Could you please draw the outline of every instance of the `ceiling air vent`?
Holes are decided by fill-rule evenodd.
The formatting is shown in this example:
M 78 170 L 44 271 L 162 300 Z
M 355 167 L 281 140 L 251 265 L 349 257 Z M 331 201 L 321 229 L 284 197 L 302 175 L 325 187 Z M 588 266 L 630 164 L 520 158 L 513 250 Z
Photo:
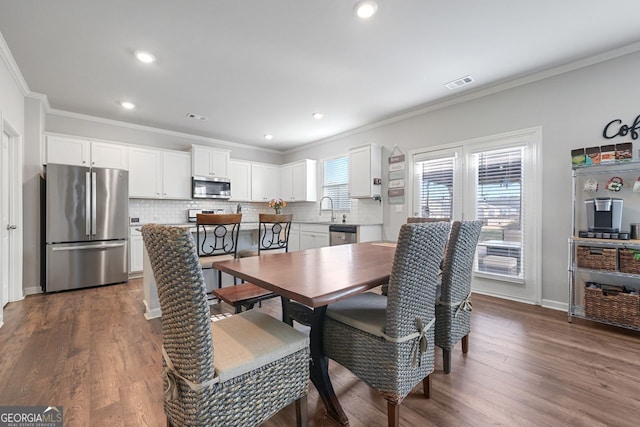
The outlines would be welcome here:
M 475 81 L 474 80 L 471 76 L 466 76 L 447 83 L 444 85 L 450 90 L 456 89 L 460 87 L 471 83 Z
M 189 118 L 203 121 L 207 120 L 207 117 L 200 115 L 192 113 L 188 113 L 185 115 Z

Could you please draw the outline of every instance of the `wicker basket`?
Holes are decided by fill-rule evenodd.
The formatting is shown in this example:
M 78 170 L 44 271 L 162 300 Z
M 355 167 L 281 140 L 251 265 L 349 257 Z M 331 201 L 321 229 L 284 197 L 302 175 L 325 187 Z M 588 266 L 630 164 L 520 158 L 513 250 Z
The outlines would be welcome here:
M 621 272 L 635 274 L 640 274 L 640 250 L 621 248 L 619 251 L 619 271 Z
M 577 246 L 577 263 L 578 267 L 601 270 L 614 271 L 616 270 L 617 249 L 613 248 L 606 248 L 582 246 Z
M 636 327 L 640 327 L 640 295 L 631 295 L 627 293 L 605 294 L 602 289 L 585 288 L 585 315 L 591 318 L 608 322 Z

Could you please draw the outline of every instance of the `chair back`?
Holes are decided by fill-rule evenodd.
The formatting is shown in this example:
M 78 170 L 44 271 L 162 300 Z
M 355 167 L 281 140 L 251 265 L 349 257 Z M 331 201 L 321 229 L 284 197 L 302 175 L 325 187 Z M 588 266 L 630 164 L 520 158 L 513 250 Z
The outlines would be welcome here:
M 483 223 L 482 221 L 455 221 L 452 225 L 451 231 L 442 268 L 442 284 L 440 300 L 444 302 L 456 302 L 461 301 L 467 297 L 471 290 L 471 284 L 473 265 L 476 249 Z
M 163 347 L 178 372 L 190 381 L 196 383 L 201 383 L 214 379 L 213 356 L 213 347 L 210 322 L 210 310 L 208 305 L 204 280 L 192 234 L 187 228 L 147 224 L 142 227 L 143 240 L 148 253 L 157 287 L 162 316 Z
M 409 217 L 408 216 L 407 221 L 408 224 L 413 223 L 419 223 L 438 222 L 450 222 L 450 218 L 437 218 L 417 217 Z
M 200 257 L 201 256 L 233 255 L 235 257 L 237 249 L 237 244 L 242 214 L 196 214 L 196 243 Z
M 264 251 L 279 250 L 284 250 L 284 252 L 288 252 L 288 242 L 293 214 L 259 214 L 259 231 L 258 254 Z
M 450 222 L 436 222 L 434 223 L 422 223 L 406 224 L 401 227 L 390 277 L 387 301 L 387 314 L 385 331 L 387 335 L 394 337 L 403 337 L 416 332 L 418 317 L 425 326 L 434 318 L 436 292 L 439 270 L 450 228 Z M 432 328 L 429 335 L 433 334 Z

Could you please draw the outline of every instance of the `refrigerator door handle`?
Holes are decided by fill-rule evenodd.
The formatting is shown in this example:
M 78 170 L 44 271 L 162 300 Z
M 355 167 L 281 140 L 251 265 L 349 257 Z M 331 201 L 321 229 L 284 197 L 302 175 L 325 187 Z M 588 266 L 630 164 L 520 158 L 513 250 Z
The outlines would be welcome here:
M 65 246 L 53 247 L 52 250 L 53 252 L 62 251 L 83 250 L 92 249 L 106 249 L 120 247 L 127 245 L 124 241 L 123 243 L 100 244 L 94 245 L 72 246 Z
M 85 172 L 85 179 L 86 183 L 85 188 L 86 193 L 85 196 L 85 227 L 86 235 L 89 236 L 91 235 L 91 196 L 90 198 L 91 181 L 90 172 Z
M 96 173 L 92 171 L 91 188 L 91 226 L 92 234 L 95 235 L 97 230 L 96 221 L 97 211 L 96 213 L 97 197 L 96 192 L 97 188 L 96 177 Z

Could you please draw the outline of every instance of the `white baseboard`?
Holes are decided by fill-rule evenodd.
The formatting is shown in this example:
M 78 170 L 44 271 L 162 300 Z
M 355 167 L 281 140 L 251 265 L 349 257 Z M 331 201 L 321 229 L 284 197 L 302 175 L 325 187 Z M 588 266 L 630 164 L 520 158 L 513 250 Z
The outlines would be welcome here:
M 553 309 L 555 310 L 567 312 L 568 310 L 568 303 L 565 303 L 557 301 L 551 300 L 547 300 L 543 299 L 542 303 L 542 307 Z
M 31 295 L 43 293 L 41 287 L 37 286 L 32 286 L 34 287 L 30 287 L 24 288 L 24 295 Z
M 143 302 L 145 306 L 145 311 L 144 316 L 146 320 L 150 320 L 152 319 L 159 318 L 162 316 L 161 309 L 158 307 L 157 309 L 149 310 L 146 299 L 145 301 L 144 299 Z
M 517 302 L 533 305 L 536 305 L 534 301 L 505 296 L 501 294 L 483 291 L 484 290 L 477 290 L 473 289 L 471 293 L 484 295 L 488 296 L 507 300 Z

